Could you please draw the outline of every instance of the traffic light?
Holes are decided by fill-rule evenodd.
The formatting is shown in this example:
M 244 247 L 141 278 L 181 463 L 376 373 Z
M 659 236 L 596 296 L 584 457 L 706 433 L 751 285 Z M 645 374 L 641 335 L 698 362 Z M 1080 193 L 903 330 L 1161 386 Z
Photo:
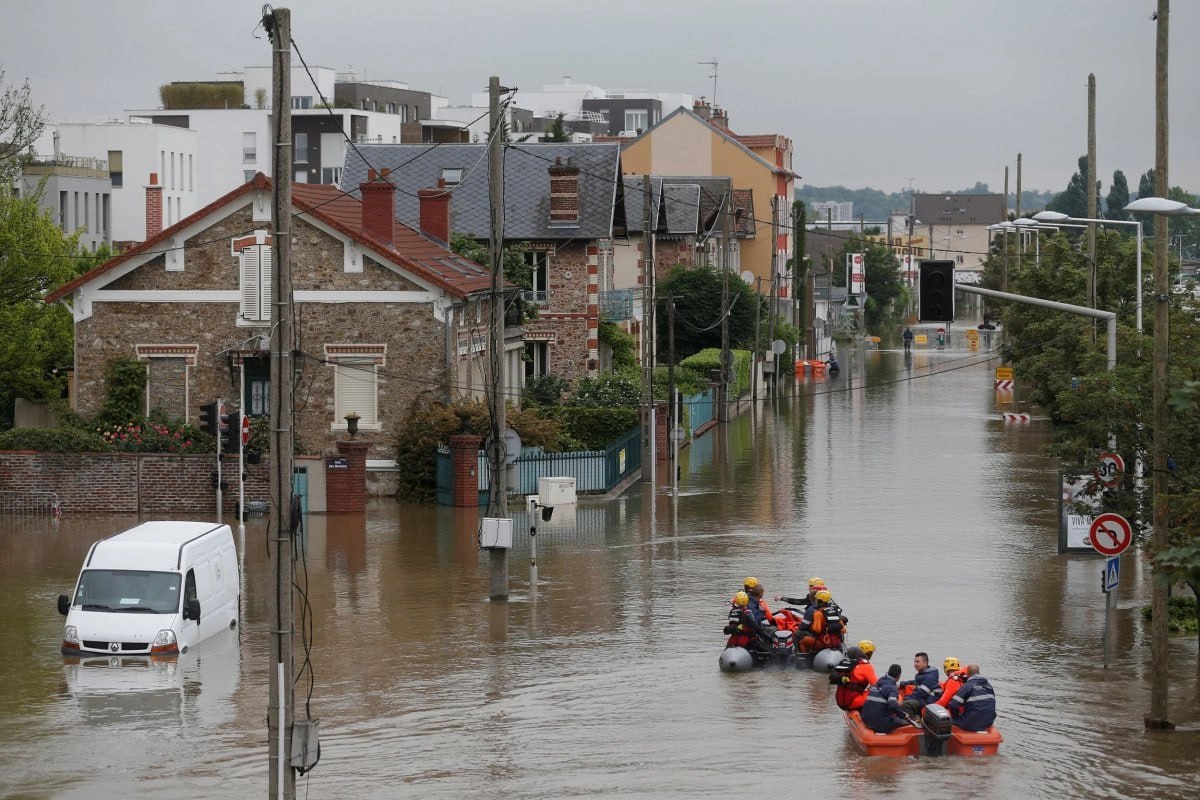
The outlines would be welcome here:
M 954 261 L 922 261 L 919 266 L 919 322 L 950 322 L 954 320 Z
M 202 405 L 200 409 L 199 426 L 201 430 L 211 435 L 216 436 L 218 432 L 219 414 L 219 401 L 214 401 L 210 403 Z
M 236 454 L 241 445 L 241 410 L 235 410 L 222 416 L 221 415 L 222 451 Z

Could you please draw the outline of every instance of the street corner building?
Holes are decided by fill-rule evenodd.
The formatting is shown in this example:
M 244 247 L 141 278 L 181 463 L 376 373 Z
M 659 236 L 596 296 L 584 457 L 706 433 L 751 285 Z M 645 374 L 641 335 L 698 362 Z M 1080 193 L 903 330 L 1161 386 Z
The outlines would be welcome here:
M 485 268 L 452 252 L 434 236 L 394 221 L 395 187 L 384 174 L 364 173 L 358 199 L 330 185 L 294 185 L 291 259 L 296 337 L 296 433 L 308 453 L 331 452 L 335 441 L 346 437 L 347 415 L 358 414 L 359 439 L 370 443 L 369 459 L 393 459 L 395 432 L 417 397 L 440 400 L 483 395 L 488 336 L 478 321 L 491 319 L 491 276 Z M 76 412 L 95 413 L 105 398 L 104 369 L 114 358 L 133 357 L 147 364 L 146 413 L 196 422 L 202 405 L 220 397 L 252 416 L 268 414 L 273 260 L 270 180 L 260 173 L 202 209 L 162 230 L 158 181 L 152 176 L 146 190 L 147 234 L 145 241 L 50 293 L 45 301 L 65 303 L 73 312 L 75 336 Z M 510 378 L 519 382 L 520 328 L 505 346 Z

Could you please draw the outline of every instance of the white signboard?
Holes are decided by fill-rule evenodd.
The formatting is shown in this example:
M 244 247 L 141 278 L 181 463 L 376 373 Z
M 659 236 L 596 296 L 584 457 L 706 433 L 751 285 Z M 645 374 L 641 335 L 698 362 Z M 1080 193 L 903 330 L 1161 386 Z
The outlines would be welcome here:
M 1059 552 L 1094 552 L 1089 534 L 1096 515 L 1100 509 L 1099 498 L 1087 494 L 1087 488 L 1092 479 L 1091 475 L 1063 475 L 1061 478 Z M 1079 513 L 1081 503 L 1095 510 L 1093 514 Z
M 850 275 L 850 295 L 862 295 L 865 290 L 865 274 L 864 253 L 848 253 L 847 257 Z

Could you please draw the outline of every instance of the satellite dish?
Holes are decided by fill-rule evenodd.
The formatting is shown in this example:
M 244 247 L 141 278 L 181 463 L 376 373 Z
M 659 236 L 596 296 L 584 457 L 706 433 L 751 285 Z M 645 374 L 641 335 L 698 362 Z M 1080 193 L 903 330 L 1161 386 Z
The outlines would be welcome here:
M 748 285 L 752 285 L 754 281 L 755 277 L 754 273 L 748 270 L 744 270 L 740 275 L 741 279 Z
M 786 351 L 787 347 L 786 343 L 780 339 L 775 339 L 772 343 L 771 348 L 773 353 L 777 355 L 781 355 Z

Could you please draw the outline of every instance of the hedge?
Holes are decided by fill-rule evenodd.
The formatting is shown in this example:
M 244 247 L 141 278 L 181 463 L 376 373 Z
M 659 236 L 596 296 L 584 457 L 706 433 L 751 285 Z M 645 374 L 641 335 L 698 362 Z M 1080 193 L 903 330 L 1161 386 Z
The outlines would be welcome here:
M 681 367 L 694 373 L 707 384 L 713 371 L 719 371 L 721 367 L 721 352 L 719 348 L 707 348 L 679 362 Z M 744 350 L 732 350 L 733 357 L 734 381 L 732 391 L 733 397 L 739 397 L 750 390 L 750 378 L 751 352 Z

